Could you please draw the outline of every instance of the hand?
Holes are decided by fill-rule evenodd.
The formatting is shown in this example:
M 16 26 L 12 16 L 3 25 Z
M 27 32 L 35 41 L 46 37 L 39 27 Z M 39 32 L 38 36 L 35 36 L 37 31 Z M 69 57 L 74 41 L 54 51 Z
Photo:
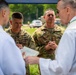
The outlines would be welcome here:
M 46 50 L 50 50 L 51 49 L 55 50 L 57 47 L 57 43 L 56 45 L 55 41 L 49 41 L 47 45 L 45 47 Z
M 22 44 L 16 44 L 18 48 L 22 49 L 23 48 Z
M 51 48 L 49 42 L 45 47 L 46 50 L 50 50 Z
M 57 47 L 57 45 L 55 41 L 51 41 L 47 44 L 49 44 L 51 49 L 55 50 Z
M 39 57 L 31 56 L 26 56 L 28 57 L 24 57 L 26 58 L 24 59 L 27 65 L 28 64 L 39 64 Z

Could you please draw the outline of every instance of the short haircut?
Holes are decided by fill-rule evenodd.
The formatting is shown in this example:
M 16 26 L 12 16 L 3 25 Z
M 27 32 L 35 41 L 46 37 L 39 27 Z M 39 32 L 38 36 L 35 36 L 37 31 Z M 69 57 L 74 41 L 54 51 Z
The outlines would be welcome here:
M 48 14 L 47 13 L 47 11 L 51 10 L 49 11 L 55 11 L 51 8 L 49 8 L 45 10 L 44 15 Z
M 0 10 L 3 8 L 9 8 L 9 7 L 8 3 L 4 0 L 0 0 Z
M 23 17 L 22 13 L 18 12 L 14 12 L 12 15 L 12 19 L 16 18 L 19 19 L 23 19 Z

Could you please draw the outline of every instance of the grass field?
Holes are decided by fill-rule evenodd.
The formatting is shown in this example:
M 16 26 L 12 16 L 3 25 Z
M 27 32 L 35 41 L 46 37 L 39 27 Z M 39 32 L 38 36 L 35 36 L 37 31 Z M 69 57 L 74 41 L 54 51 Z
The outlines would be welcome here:
M 25 25 L 21 27 L 23 28 L 22 29 L 27 31 L 31 36 L 33 33 L 37 28 L 30 28 L 29 26 Z

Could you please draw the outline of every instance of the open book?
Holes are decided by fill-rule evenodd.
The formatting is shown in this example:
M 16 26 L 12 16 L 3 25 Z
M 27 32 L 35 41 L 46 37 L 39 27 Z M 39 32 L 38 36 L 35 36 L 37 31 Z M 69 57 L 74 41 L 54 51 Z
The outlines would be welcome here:
M 21 51 L 22 53 L 25 52 L 25 56 L 35 56 L 39 55 L 39 52 L 30 48 L 26 47 L 25 45 L 22 50 L 21 48 Z

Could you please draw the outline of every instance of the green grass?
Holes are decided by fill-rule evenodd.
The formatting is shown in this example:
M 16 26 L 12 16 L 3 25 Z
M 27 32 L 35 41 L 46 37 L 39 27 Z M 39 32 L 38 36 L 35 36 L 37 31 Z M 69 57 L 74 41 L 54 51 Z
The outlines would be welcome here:
M 40 74 L 39 70 L 38 65 L 30 65 L 30 75 L 40 75 Z
M 28 26 L 24 25 L 23 27 L 22 25 L 22 29 L 27 31 L 31 36 L 33 33 L 37 28 L 31 28 Z

